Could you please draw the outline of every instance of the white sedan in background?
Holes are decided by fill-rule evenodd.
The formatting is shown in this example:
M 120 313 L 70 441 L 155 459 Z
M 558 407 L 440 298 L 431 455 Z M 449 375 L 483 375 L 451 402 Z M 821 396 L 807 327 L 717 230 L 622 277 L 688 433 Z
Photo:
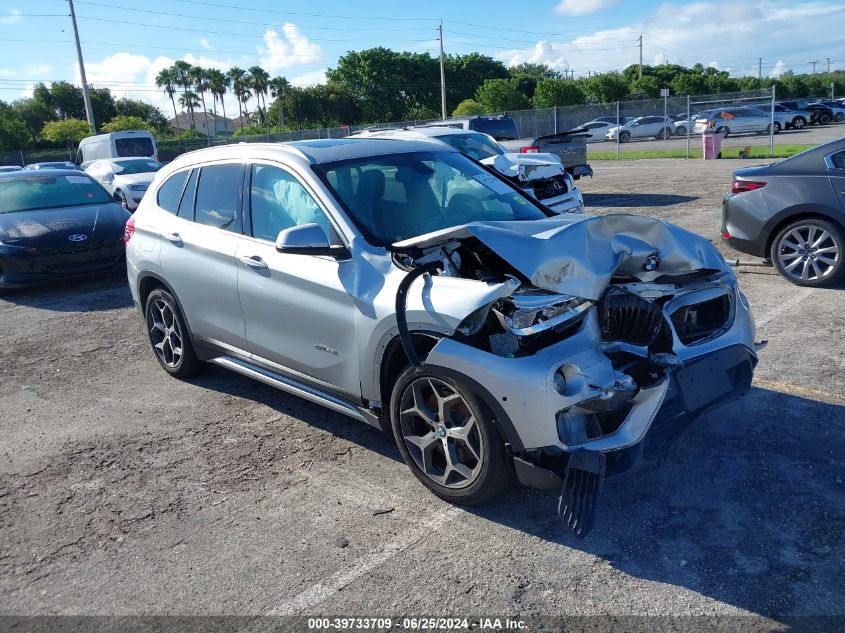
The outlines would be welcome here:
M 84 171 L 100 184 L 127 210 L 134 212 L 146 192 L 156 173 L 162 166 L 159 162 L 148 158 L 133 157 L 95 160 Z

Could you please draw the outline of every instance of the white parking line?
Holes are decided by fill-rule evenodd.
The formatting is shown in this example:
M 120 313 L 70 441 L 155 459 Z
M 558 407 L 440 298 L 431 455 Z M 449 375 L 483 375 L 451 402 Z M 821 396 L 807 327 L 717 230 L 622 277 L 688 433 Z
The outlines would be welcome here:
M 350 567 L 345 567 L 334 574 L 324 582 L 318 583 L 271 609 L 266 615 L 293 615 L 312 608 L 328 599 L 362 576 L 370 572 L 426 537 L 438 533 L 441 527 L 465 511 L 453 506 L 439 511 L 424 522 L 416 524 L 393 540 L 385 542 L 381 549 L 361 558 Z
M 770 311 L 765 315 L 756 319 L 756 324 L 758 329 L 762 329 L 766 325 L 774 319 L 798 305 L 815 293 L 817 289 L 811 288 L 805 288 Z

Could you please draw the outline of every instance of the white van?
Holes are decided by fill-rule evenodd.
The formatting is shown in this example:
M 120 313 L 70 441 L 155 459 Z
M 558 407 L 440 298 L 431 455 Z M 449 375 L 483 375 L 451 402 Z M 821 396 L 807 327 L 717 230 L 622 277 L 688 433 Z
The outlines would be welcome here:
M 127 157 L 140 157 L 158 160 L 158 152 L 154 137 L 150 132 L 142 130 L 131 130 L 97 135 L 84 138 L 79 144 L 76 162 L 84 169 L 94 160 Z

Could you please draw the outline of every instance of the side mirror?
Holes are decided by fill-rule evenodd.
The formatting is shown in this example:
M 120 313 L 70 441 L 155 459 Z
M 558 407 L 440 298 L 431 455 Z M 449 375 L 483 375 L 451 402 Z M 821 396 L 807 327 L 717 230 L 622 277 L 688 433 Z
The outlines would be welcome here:
M 311 255 L 317 256 L 321 255 L 342 258 L 349 256 L 348 250 L 342 246 L 334 246 L 330 244 L 322 228 L 317 223 L 309 223 L 288 228 L 280 232 L 275 243 L 276 250 L 281 253 Z

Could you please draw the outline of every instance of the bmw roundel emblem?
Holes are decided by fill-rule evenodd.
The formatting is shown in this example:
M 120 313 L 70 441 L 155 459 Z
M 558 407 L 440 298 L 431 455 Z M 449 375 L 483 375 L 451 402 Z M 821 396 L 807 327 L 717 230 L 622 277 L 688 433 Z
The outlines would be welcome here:
M 88 236 L 84 234 L 75 234 L 70 236 L 69 235 L 68 240 L 72 242 L 81 242 L 86 240 Z
M 643 270 L 649 272 L 655 271 L 659 267 L 660 263 L 660 259 L 657 252 L 646 257 L 642 265 Z

